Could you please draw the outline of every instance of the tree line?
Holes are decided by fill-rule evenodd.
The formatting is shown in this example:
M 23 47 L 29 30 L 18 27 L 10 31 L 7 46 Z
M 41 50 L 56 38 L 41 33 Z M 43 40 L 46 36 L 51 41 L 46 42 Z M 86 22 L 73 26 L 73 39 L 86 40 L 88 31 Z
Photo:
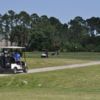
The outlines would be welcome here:
M 6 40 L 9 40 L 11 44 L 16 43 L 16 45 L 21 46 L 26 46 L 28 50 L 40 50 L 47 49 L 51 51 L 54 50 L 69 51 L 67 52 L 74 51 L 100 51 L 100 47 L 99 42 L 100 44 L 100 38 L 98 34 L 100 33 L 100 17 L 93 17 L 86 19 L 81 18 L 83 17 L 77 16 L 73 19 L 72 19 L 67 23 L 61 23 L 60 20 L 54 17 L 49 17 L 45 15 L 40 16 L 37 14 L 36 13 L 30 14 L 24 11 L 22 11 L 19 13 L 14 12 L 16 11 L 10 10 L 8 12 L 2 15 L 1 13 L 0 16 L 0 34 L 4 36 Z

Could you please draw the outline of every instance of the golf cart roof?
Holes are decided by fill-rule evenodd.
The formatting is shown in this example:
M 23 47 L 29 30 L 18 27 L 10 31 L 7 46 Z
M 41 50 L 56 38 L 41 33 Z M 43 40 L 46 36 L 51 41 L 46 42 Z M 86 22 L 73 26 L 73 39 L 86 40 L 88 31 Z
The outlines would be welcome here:
M 0 48 L 3 49 L 24 49 L 26 47 L 14 46 L 1 46 Z

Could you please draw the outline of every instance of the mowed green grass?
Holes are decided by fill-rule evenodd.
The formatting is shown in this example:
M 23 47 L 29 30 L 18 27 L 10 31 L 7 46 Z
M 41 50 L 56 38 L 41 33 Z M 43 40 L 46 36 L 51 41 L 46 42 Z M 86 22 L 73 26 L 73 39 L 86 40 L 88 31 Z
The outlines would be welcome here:
M 0 77 L 0 100 L 100 100 L 100 65 L 96 66 L 92 66 L 81 68 L 67 69 L 58 71 L 46 72 L 30 74 L 20 74 L 3 77 Z M 49 58 L 45 59 L 46 58 L 41 58 L 41 52 L 34 52 L 30 53 L 26 53 L 27 63 L 29 68 L 37 68 L 44 67 L 55 66 L 71 64 L 80 63 L 84 63 L 90 61 L 100 60 L 100 53 L 86 53 L 82 52 L 78 53 L 79 52 L 71 53 L 60 53 L 60 55 L 51 56 L 50 52 L 49 54 Z
M 86 60 L 84 59 L 89 60 L 89 59 L 92 60 L 99 60 L 100 58 L 100 53 L 98 52 L 60 52 L 59 55 L 56 55 L 52 56 L 51 53 L 53 52 L 49 52 L 49 58 L 57 58 L 62 59 L 60 58 L 71 59 L 77 59 Z M 36 52 L 27 52 L 26 55 L 27 58 L 41 58 L 41 56 L 42 52 L 38 52 L 34 51 Z
M 31 74 L 16 75 L 4 77 L 0 77 L 0 100 L 37 100 L 100 100 L 100 67 L 99 65 L 97 66 L 92 66 L 81 68 L 68 69 L 64 70 L 48 72 Z
M 50 67 L 58 66 L 62 65 L 66 65 L 80 63 L 85 63 L 89 61 L 83 60 L 78 60 L 72 59 L 58 58 L 46 58 L 48 59 L 44 58 L 42 59 L 40 58 L 27 58 L 27 64 L 29 69 L 37 68 Z
M 71 52 L 65 53 L 61 53 L 58 55 L 54 55 L 53 57 L 49 51 L 49 58 L 41 58 L 41 52 L 30 52 L 32 53 L 28 52 L 30 53 L 26 53 L 26 58 L 27 64 L 30 70 L 30 68 L 35 68 L 50 67 L 64 65 L 74 64 L 79 63 L 83 63 L 96 60 L 100 60 L 100 53 L 87 52 L 83 53 L 85 52 L 77 52 L 69 53 Z

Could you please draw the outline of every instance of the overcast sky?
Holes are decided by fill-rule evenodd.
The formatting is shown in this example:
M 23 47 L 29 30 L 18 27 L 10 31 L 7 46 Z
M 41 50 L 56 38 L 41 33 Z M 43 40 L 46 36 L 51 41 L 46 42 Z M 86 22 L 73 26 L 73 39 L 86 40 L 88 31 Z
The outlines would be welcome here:
M 89 18 L 93 16 L 98 17 L 100 17 L 100 0 L 0 0 L 0 13 L 3 14 L 7 12 L 9 10 L 13 10 L 18 13 L 23 10 L 26 11 L 31 14 L 33 13 L 37 13 L 39 16 L 43 15 L 47 15 L 48 17 L 53 16 L 57 18 L 62 22 L 65 23 L 77 16 L 80 16 L 84 18 L 84 19 Z

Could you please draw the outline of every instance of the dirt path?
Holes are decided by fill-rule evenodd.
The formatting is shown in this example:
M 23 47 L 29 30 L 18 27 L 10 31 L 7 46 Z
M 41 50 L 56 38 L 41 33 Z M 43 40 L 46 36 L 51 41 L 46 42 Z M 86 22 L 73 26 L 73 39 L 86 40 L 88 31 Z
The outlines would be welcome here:
M 43 72 L 52 71 L 65 69 L 72 68 L 84 67 L 94 65 L 99 65 L 100 63 L 100 61 L 92 61 L 92 62 L 81 64 L 75 64 L 62 66 L 49 67 L 45 68 L 32 69 L 27 72 L 30 73 L 36 73 Z
M 75 64 L 62 66 L 49 67 L 43 68 L 32 69 L 28 70 L 28 73 L 36 73 L 43 72 L 52 71 L 65 69 L 72 68 L 85 67 L 93 65 L 99 65 L 100 63 L 100 61 L 92 61 L 92 62 L 81 64 Z M 1 74 L 0 77 L 5 76 L 9 76 L 13 74 Z

